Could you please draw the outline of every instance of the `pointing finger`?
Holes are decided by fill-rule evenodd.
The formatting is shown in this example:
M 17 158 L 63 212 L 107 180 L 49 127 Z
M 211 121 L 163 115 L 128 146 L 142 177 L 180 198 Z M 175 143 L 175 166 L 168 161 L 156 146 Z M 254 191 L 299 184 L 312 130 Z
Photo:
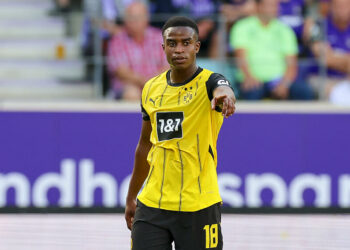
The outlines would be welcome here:
M 228 106 L 228 102 L 226 97 L 223 101 L 222 115 L 223 114 L 226 118 L 227 116 Z

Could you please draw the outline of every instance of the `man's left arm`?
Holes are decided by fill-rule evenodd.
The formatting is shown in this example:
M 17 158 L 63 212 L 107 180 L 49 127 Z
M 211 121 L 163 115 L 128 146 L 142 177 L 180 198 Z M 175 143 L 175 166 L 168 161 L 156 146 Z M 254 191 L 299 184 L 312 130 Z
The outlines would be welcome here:
M 286 56 L 286 64 L 287 66 L 286 71 L 281 81 L 281 85 L 282 84 L 287 87 L 288 87 L 295 81 L 297 74 L 297 56 L 295 55 L 289 55 L 291 56 Z
M 289 88 L 291 84 L 295 81 L 297 74 L 297 69 L 298 69 L 297 65 L 298 45 L 296 36 L 292 29 L 285 27 L 281 34 L 282 34 L 281 40 L 282 46 L 282 52 L 285 59 L 286 69 L 282 78 L 278 85 L 272 90 L 272 94 L 276 97 L 280 99 L 287 99 L 289 95 Z
M 295 55 L 288 55 L 290 56 L 286 56 L 286 65 L 287 65 L 285 73 L 282 78 L 278 85 L 272 91 L 275 96 L 279 98 L 284 99 L 288 98 L 290 85 L 295 81 L 297 74 L 297 56 Z

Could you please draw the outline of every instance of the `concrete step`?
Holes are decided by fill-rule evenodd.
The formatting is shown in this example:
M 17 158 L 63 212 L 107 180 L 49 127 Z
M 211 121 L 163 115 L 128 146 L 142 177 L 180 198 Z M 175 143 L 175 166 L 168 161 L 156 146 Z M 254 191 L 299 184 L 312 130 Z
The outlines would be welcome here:
M 63 20 L 59 18 L 51 18 L 48 17 L 44 18 L 40 18 L 28 20 L 17 20 L 13 19 L 9 20 L 0 20 L 0 39 L 23 39 L 54 38 L 58 39 L 65 36 L 65 25 Z
M 79 41 L 71 39 L 28 39 L 24 40 L 0 40 L 0 58 L 5 59 L 33 59 L 38 60 L 42 59 L 49 60 L 53 60 L 58 58 L 69 59 L 75 59 L 79 58 L 80 54 L 80 46 Z
M 45 80 L 58 79 L 79 80 L 83 79 L 85 75 L 85 69 L 84 62 L 80 60 L 72 60 L 58 61 L 60 60 L 52 61 L 48 60 L 36 61 L 8 61 L 0 60 L 0 79 L 9 81 L 14 80 Z
M 80 99 L 91 99 L 95 97 L 93 85 L 88 83 L 80 82 L 69 83 L 65 82 L 65 83 L 58 81 L 14 81 L 10 82 L 2 80 L 0 80 L 0 100 L 11 99 L 19 100 L 28 99 L 42 100 L 63 99 L 71 99 L 75 100 Z
M 18 1 L 4 0 L 0 0 L 0 20 L 13 19 L 30 19 L 43 17 L 47 16 L 49 11 L 53 8 L 53 1 L 43 0 L 24 0 Z

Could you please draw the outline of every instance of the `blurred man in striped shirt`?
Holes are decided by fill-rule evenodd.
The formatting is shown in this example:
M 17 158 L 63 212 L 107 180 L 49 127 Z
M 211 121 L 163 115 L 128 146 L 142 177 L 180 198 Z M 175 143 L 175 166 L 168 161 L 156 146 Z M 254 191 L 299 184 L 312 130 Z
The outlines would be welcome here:
M 149 26 L 149 16 L 147 7 L 143 3 L 135 2 L 127 6 L 124 17 L 124 29 L 112 38 L 109 45 L 108 54 L 108 66 L 112 79 L 111 87 L 113 97 L 117 99 L 121 99 L 133 101 L 139 101 L 141 97 L 141 91 L 146 81 L 152 77 L 167 69 L 168 65 L 162 49 L 162 40 L 161 31 L 155 28 Z

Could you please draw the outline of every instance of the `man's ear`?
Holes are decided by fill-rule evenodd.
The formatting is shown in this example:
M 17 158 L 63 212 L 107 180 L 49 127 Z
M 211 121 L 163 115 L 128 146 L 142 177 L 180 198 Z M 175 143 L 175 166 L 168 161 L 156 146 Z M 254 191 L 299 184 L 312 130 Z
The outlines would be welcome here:
M 200 41 L 196 41 L 195 47 L 196 53 L 197 54 L 199 52 L 201 43 Z

